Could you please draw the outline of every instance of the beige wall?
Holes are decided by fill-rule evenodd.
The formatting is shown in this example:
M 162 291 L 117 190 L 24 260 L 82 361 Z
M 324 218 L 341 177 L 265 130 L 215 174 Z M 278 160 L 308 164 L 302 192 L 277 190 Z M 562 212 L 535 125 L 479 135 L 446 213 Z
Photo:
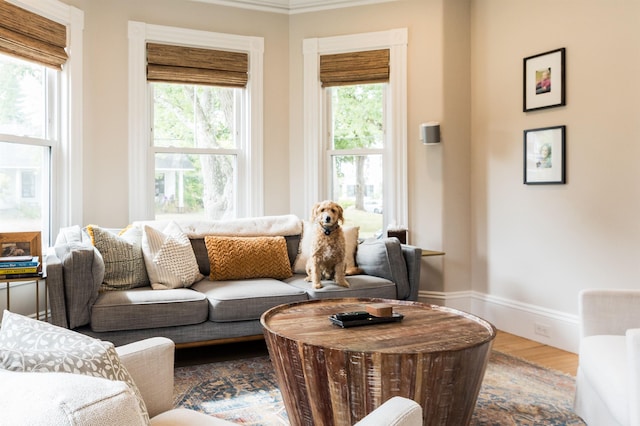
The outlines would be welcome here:
M 84 186 L 83 203 L 85 224 L 90 223 L 118 227 L 128 224 L 128 118 L 127 114 L 128 90 L 128 52 L 127 21 L 133 20 L 147 23 L 224 33 L 263 37 L 265 42 L 264 67 L 264 148 L 265 175 L 264 185 L 267 190 L 265 214 L 283 214 L 289 212 L 288 174 L 288 16 L 280 14 L 259 12 L 177 0 L 66 0 L 85 12 L 84 47 Z
M 471 50 L 472 54 L 472 164 L 472 265 L 473 289 L 490 295 L 576 315 L 578 290 L 589 287 L 637 287 L 640 274 L 640 227 L 637 220 L 640 215 L 640 169 L 637 164 L 640 157 L 640 79 L 640 27 L 638 23 L 640 4 L 637 0 L 578 0 L 554 1 L 472 0 Z M 522 184 L 523 130 L 555 125 L 567 125 L 567 184 L 554 186 L 527 186 Z M 522 58 L 566 46 L 567 72 L 567 106 L 528 113 L 522 112 Z

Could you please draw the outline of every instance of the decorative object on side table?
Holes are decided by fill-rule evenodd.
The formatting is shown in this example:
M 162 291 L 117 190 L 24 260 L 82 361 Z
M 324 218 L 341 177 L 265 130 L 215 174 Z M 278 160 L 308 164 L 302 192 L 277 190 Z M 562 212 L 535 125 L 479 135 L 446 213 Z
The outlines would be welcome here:
M 41 232 L 33 231 L 35 232 L 22 232 L 0 233 L 0 282 L 4 283 L 6 295 L 6 309 L 10 310 L 10 295 L 11 283 L 22 282 L 35 282 L 36 298 L 36 318 L 40 319 L 40 281 L 44 281 L 45 291 L 44 302 L 45 300 L 45 320 L 48 320 L 48 306 L 46 286 L 46 279 L 43 274 L 42 265 L 40 261 L 41 253 Z
M 565 74 L 565 48 L 561 48 L 555 50 L 524 58 L 523 69 L 523 111 L 525 112 L 566 105 Z
M 526 130 L 524 132 L 524 184 L 566 184 L 566 175 L 565 168 L 566 160 L 565 156 L 566 150 L 565 140 L 566 126 L 556 126 Z
M 41 250 L 41 232 L 16 232 L 14 233 L 0 233 L 0 279 L 29 278 L 31 277 L 36 278 L 42 276 L 42 268 L 39 261 Z

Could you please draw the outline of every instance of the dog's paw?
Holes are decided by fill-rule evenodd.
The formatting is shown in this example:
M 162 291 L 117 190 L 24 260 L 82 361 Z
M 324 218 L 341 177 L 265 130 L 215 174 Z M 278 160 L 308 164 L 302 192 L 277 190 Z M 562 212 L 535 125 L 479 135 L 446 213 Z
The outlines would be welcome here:
M 323 287 L 322 283 L 320 282 L 316 282 L 318 283 L 313 283 L 313 288 L 315 289 L 319 289 Z
M 350 287 L 349 283 L 345 280 L 344 279 L 342 280 L 337 281 L 337 284 L 342 287 L 346 287 L 346 288 Z
M 305 280 L 303 281 L 310 282 L 312 281 L 310 276 L 307 276 L 303 279 Z

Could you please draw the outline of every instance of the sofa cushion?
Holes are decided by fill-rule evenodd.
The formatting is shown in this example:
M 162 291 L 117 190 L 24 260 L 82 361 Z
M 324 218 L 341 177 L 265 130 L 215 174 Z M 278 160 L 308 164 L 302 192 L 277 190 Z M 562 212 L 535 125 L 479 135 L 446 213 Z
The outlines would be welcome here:
M 143 226 L 142 245 L 142 250 L 147 272 L 153 289 L 163 289 L 187 287 L 203 278 L 199 271 L 197 261 L 189 239 L 175 222 L 171 222 L 161 231 L 147 225 Z
M 144 425 L 145 421 L 134 392 L 124 382 L 67 373 L 25 373 L 0 370 L 0 382 L 3 388 L 9 390 L 0 399 L 1 425 L 54 425 L 58 426 L 87 425 Z
M 293 272 L 297 274 L 306 274 L 306 264 L 311 252 L 311 247 L 313 236 L 313 232 L 314 224 L 308 221 L 303 221 L 303 231 L 300 242 L 297 256 L 293 266 Z M 356 258 L 356 254 L 358 245 L 359 227 L 349 226 L 342 226 L 345 241 L 345 258 L 347 274 L 353 273 L 357 269 Z
M 198 324 L 207 320 L 208 310 L 208 303 L 206 299 L 201 293 L 185 288 L 157 291 L 148 286 L 129 290 L 101 293 L 92 309 L 91 320 L 91 329 L 96 332 L 143 329 Z
M 620 424 L 629 424 L 628 389 L 628 380 L 629 370 L 627 356 L 626 339 L 624 335 L 595 335 L 582 338 L 580 342 L 579 356 L 579 369 L 585 378 L 599 394 L 599 396 L 605 403 Z
M 282 236 L 272 237 L 233 237 L 205 236 L 205 243 L 210 261 L 211 267 L 210 279 L 214 281 L 257 278 L 267 278 L 282 279 L 290 277 L 292 274 L 287 251 L 286 239 Z
M 128 227 L 118 235 L 95 225 L 88 225 L 86 230 L 90 237 L 93 244 L 103 257 L 105 268 L 105 274 L 100 291 L 121 290 L 150 285 L 146 270 L 142 250 L 142 230 L 137 227 Z
M 77 374 L 104 378 L 112 380 L 125 382 L 136 395 L 139 405 L 143 420 L 148 424 L 148 416 L 146 408 L 139 391 L 125 367 L 121 363 L 114 346 L 111 342 L 104 342 L 81 334 L 76 332 L 9 312 L 5 309 L 0 330 L 0 368 L 11 371 L 34 372 L 59 372 Z
M 368 275 L 357 275 L 346 277 L 350 286 L 347 288 L 339 286 L 333 281 L 325 280 L 322 281 L 323 287 L 319 289 L 314 289 L 312 283 L 305 280 L 306 275 L 296 274 L 291 278 L 284 281 L 288 284 L 306 292 L 310 299 L 341 298 L 344 297 L 363 297 L 393 299 L 397 299 L 396 285 L 391 281 L 387 279 Z
M 308 300 L 306 292 L 278 280 L 267 278 L 256 279 L 217 281 L 202 280 L 191 287 L 206 296 L 209 302 L 209 321 L 222 322 L 252 320 L 259 319 L 266 310 L 278 305 Z

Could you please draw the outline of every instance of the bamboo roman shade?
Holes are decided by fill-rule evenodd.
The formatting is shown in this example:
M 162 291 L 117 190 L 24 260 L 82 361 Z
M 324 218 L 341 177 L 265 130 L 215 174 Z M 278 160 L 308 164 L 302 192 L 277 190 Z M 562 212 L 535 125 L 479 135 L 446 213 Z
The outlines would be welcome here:
M 248 79 L 248 55 L 243 53 L 160 44 L 147 43 L 147 80 L 152 81 L 191 84 L 202 84 L 233 87 L 246 87 Z
M 56 69 L 61 70 L 68 57 L 65 50 L 67 38 L 65 26 L 41 16 L 11 4 L 3 0 L 0 0 L 0 52 Z
M 320 79 L 323 87 L 337 86 L 341 85 L 389 82 L 389 72 L 390 53 L 389 49 L 376 50 L 344 53 L 340 54 L 320 55 Z

